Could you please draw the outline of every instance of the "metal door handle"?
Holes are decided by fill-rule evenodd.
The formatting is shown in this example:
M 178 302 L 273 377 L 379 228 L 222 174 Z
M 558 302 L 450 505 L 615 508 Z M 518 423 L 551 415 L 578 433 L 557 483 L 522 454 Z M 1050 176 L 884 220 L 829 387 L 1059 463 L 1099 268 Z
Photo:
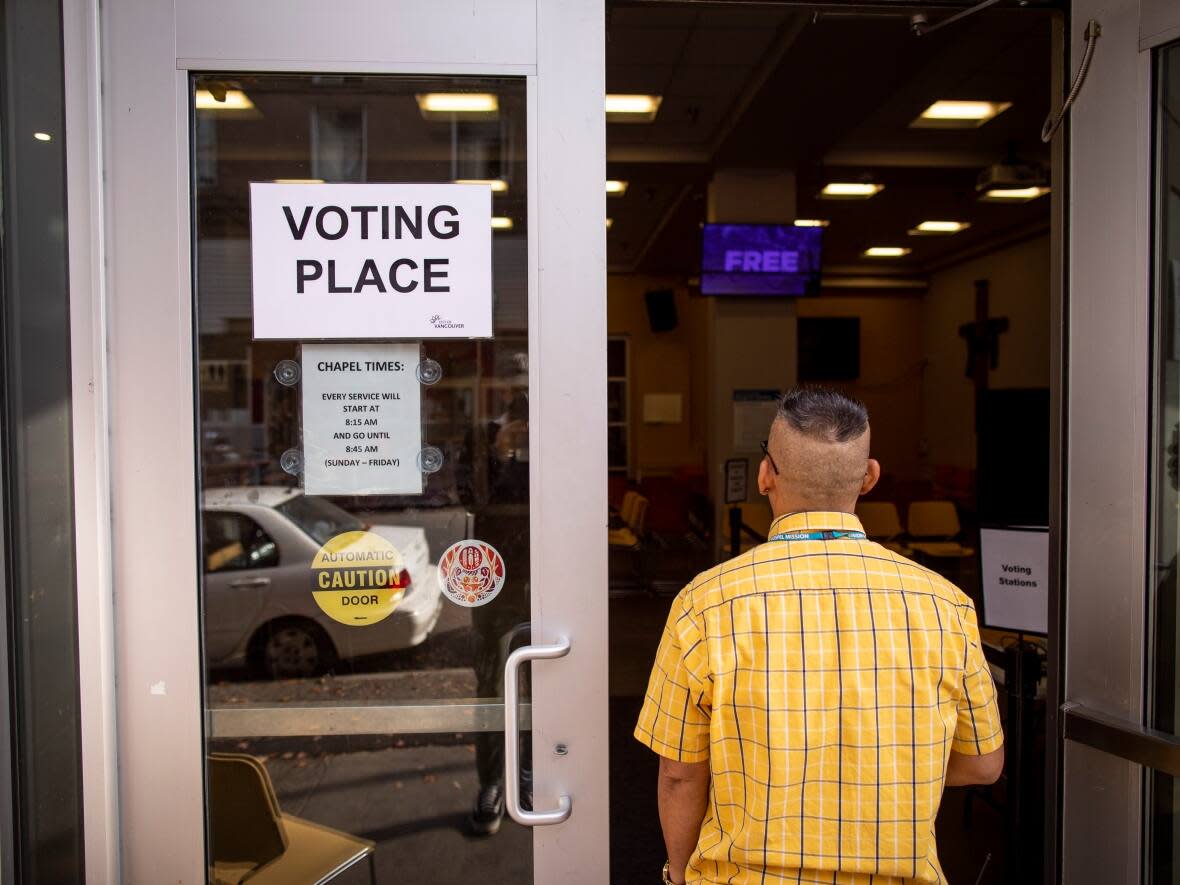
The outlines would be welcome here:
M 257 577 L 255 578 L 244 578 L 235 580 L 230 582 L 230 586 L 234 588 L 258 588 L 270 585 L 270 578 Z
M 547 645 L 532 645 L 519 648 L 510 654 L 505 665 L 504 682 L 504 698 L 505 798 L 506 809 L 514 821 L 526 826 L 538 826 L 558 824 L 568 819 L 571 813 L 572 803 L 568 795 L 559 796 L 557 809 L 549 811 L 526 810 L 521 807 L 519 789 L 520 770 L 519 757 L 519 725 L 518 718 L 519 698 L 518 681 L 520 664 L 526 661 L 556 659 L 564 656 L 570 652 L 570 643 L 567 637 L 560 637 L 555 644 Z

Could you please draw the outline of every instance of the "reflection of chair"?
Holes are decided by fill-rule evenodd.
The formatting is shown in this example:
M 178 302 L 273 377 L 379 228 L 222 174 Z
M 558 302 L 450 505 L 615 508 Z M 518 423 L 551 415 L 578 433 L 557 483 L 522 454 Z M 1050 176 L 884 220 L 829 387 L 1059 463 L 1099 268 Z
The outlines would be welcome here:
M 974 556 L 975 550 L 962 545 L 955 539 L 962 529 L 954 504 L 949 501 L 923 501 L 911 503 L 908 511 L 907 526 L 911 548 L 929 557 L 944 559 L 960 559 Z
M 373 861 L 374 843 L 315 823 L 282 813 L 266 768 L 255 757 L 243 754 L 211 753 L 208 758 L 210 850 L 211 858 L 210 882 L 214 885 L 236 885 L 247 882 L 253 885 L 318 885 L 329 881 L 367 858 L 371 883 L 376 883 Z
M 859 502 L 856 508 L 856 513 L 861 522 L 867 537 L 887 548 L 903 555 L 909 555 L 913 551 L 898 540 L 903 531 L 897 507 L 891 502 Z

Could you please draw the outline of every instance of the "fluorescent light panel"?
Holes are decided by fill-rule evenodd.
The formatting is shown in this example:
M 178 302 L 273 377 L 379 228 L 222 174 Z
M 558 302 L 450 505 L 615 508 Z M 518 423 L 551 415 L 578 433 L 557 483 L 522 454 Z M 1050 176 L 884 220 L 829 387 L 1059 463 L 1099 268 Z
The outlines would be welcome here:
M 605 98 L 604 106 L 608 122 L 624 122 L 641 123 L 654 121 L 662 101 L 662 96 L 645 94 L 607 94 Z
M 801 227 L 814 227 L 825 228 L 829 226 L 830 222 L 831 221 L 819 219 L 794 219 L 794 226 Z
M 828 199 L 867 199 L 873 197 L 884 189 L 884 185 L 866 182 L 830 182 L 824 186 L 820 194 L 821 198 Z
M 493 193 L 506 193 L 508 190 L 508 183 L 502 179 L 456 179 L 453 183 L 460 184 L 487 185 Z
M 321 184 L 325 183 L 325 179 L 311 178 L 304 179 L 296 178 L 282 178 L 278 179 L 274 179 L 272 183 L 281 184 Z
M 867 249 L 863 252 L 864 257 L 885 258 L 894 258 L 903 257 L 913 251 L 909 248 L 893 246 L 874 246 Z
M 910 128 L 947 128 L 964 129 L 977 128 L 1012 106 L 1012 102 L 975 101 L 965 100 L 940 100 L 935 102 L 910 124 Z
M 32 135 L 36 140 L 44 142 L 49 142 L 52 140 L 52 136 L 50 134 L 43 132 L 36 132 Z
M 960 232 L 970 227 L 970 223 L 957 221 L 923 221 L 914 228 L 908 231 L 910 236 L 949 235 Z
M 420 111 L 425 115 L 448 114 L 462 114 L 487 115 L 499 113 L 498 95 L 490 93 L 425 93 L 415 95 Z
M 607 180 L 605 183 L 605 190 L 607 195 L 614 196 L 620 196 L 624 195 L 629 185 L 629 182 L 620 180 Z
M 491 220 L 491 227 L 495 230 L 511 230 L 514 225 L 513 219 L 511 217 L 503 216 L 493 216 Z
M 1032 200 L 1049 193 L 1051 188 L 1040 186 L 1032 186 L 1019 188 L 990 188 L 983 193 L 979 199 L 985 202 L 999 202 L 1003 203 L 1024 202 Z
M 249 97 L 241 90 L 231 89 L 225 91 L 225 101 L 218 101 L 208 89 L 198 89 L 195 94 L 195 105 L 197 110 L 216 111 L 244 111 L 253 110 L 255 106 Z

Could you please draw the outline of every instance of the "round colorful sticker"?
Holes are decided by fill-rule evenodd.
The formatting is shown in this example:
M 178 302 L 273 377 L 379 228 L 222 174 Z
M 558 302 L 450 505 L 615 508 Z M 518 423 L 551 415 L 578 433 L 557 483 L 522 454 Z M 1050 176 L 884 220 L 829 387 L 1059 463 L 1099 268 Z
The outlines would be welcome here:
M 503 558 L 495 548 L 485 542 L 473 540 L 464 540 L 454 544 L 446 550 L 439 562 L 440 578 L 444 594 L 453 602 L 463 607 L 478 607 L 491 602 L 500 592 L 505 582 L 506 570 Z
M 375 533 L 366 531 L 349 531 L 333 537 L 318 550 L 312 562 L 312 595 L 322 611 L 334 620 L 350 626 L 368 626 L 379 622 L 390 615 L 403 598 L 409 579 L 401 554 L 391 542 Z

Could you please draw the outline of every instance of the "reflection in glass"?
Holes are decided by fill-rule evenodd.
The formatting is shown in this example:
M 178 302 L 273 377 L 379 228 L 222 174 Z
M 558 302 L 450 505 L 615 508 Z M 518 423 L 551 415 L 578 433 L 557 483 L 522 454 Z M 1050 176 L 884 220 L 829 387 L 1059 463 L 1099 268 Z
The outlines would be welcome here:
M 1149 588 L 1153 591 L 1149 671 L 1151 682 L 1151 723 L 1160 730 L 1180 734 L 1180 686 L 1177 681 L 1178 647 L 1177 612 L 1180 601 L 1180 587 L 1177 582 L 1177 553 L 1180 548 L 1180 364 L 1180 44 L 1159 52 L 1156 121 L 1157 157 L 1157 211 L 1155 281 L 1155 384 L 1154 389 L 1153 538 Z M 1151 771 L 1151 821 L 1147 838 L 1151 882 L 1173 882 L 1180 848 L 1180 821 L 1174 812 L 1180 805 L 1180 790 L 1172 777 Z
M 529 639 L 529 403 L 525 98 L 523 79 L 329 76 L 244 76 L 235 74 L 194 77 L 194 115 L 195 271 L 205 687 L 211 882 L 231 882 L 266 871 L 284 882 L 292 848 L 317 845 L 364 880 L 370 861 L 377 882 L 467 882 L 474 867 L 486 881 L 530 882 L 532 850 L 528 832 L 503 818 L 502 674 L 507 653 Z M 408 182 L 497 181 L 492 214 L 512 218 L 513 227 L 493 234 L 494 336 L 491 340 L 416 341 L 422 364 L 439 369 L 421 377 L 423 448 L 437 447 L 442 468 L 424 475 L 424 494 L 322 498 L 301 489 L 301 342 L 252 340 L 249 182 Z M 324 613 L 315 601 L 317 555 L 346 533 L 366 533 L 398 551 L 388 579 L 401 595 L 388 617 L 359 628 Z M 472 609 L 453 604 L 442 591 L 437 563 L 449 546 L 475 537 L 496 547 L 507 565 L 505 586 L 491 603 Z M 496 95 L 497 114 L 420 113 L 417 94 Z M 532 795 L 527 769 L 521 793 Z

